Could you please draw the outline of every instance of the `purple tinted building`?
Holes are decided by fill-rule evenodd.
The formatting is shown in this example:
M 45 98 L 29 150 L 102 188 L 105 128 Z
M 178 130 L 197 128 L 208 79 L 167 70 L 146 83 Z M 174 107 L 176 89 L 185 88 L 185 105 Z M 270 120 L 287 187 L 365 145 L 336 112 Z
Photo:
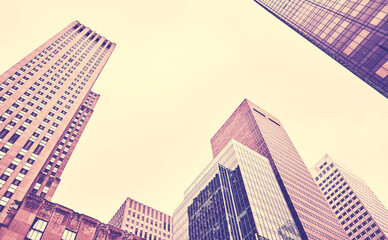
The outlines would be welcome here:
M 22 201 L 28 192 L 32 193 L 50 200 L 54 193 L 60 181 L 60 177 L 92 114 L 99 95 L 91 91 L 94 84 L 115 47 L 114 43 L 77 21 L 76 20 L 25 57 L 0 76 L 0 224 L 3 222 L 11 205 L 18 201 Z
M 372 239 L 383 240 L 388 238 L 388 211 L 361 177 L 340 165 L 334 161 L 327 154 L 313 166 L 310 171 L 321 191 L 346 232 L 351 240 L 363 239 L 364 240 L 374 240 Z
M 345 233 L 313 179 L 310 173 L 296 149 L 279 119 L 253 103 L 245 99 L 212 138 L 211 143 L 214 157 L 218 155 L 232 138 L 268 159 L 289 209 L 302 239 L 308 239 L 319 240 L 317 239 L 333 240 L 348 239 Z
M 260 5 L 297 32 L 359 77 L 365 82 L 383 95 L 388 98 L 388 15 L 388 0 L 371 1 L 369 0 L 319 0 L 254 0 Z
M 130 198 L 127 198 L 114 215 L 109 222 L 109 224 L 116 227 L 136 236 L 138 236 L 145 240 L 172 240 L 172 232 L 173 228 L 172 223 L 172 217 L 164 213 L 142 203 Z

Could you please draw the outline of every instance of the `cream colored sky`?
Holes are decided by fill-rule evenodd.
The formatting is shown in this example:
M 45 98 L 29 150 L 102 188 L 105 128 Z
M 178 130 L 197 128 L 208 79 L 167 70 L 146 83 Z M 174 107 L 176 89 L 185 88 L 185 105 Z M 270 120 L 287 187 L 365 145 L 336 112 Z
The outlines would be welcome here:
M 65 171 L 53 201 L 106 222 L 111 218 L 127 196 L 171 214 L 182 200 L 184 191 L 212 158 L 210 139 L 243 100 L 247 98 L 279 118 L 309 168 L 327 152 L 334 160 L 349 166 L 364 179 L 383 203 L 388 207 L 388 194 L 386 190 L 388 159 L 388 100 L 264 10 L 252 0 L 216 0 L 82 1 L 10 1 L 0 0 L 0 72 L 3 72 L 71 22 L 77 20 L 117 43 L 117 47 L 99 78 L 94 88 L 101 96 L 94 113 Z

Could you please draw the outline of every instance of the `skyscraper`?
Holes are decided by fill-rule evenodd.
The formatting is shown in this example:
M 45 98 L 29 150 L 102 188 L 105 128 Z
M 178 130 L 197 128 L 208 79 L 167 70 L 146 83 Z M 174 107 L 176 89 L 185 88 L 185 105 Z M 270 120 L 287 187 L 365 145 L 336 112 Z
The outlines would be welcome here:
M 366 240 L 375 239 L 387 239 L 388 235 L 388 211 L 362 179 L 336 163 L 326 154 L 322 159 L 315 164 L 311 169 L 311 173 L 324 196 L 346 232 L 351 240 L 362 239 Z
M 276 240 L 297 240 L 301 238 L 286 202 L 267 158 L 232 139 L 224 148 L 209 164 L 194 181 L 185 192 L 183 201 L 174 212 L 174 240 L 225 240 L 229 239 Z
M 363 80 L 363 81 L 388 98 L 388 15 L 388 0 L 375 1 L 363 0 L 342 1 L 328 0 L 319 1 L 301 0 L 254 0 L 260 5 L 275 16 L 341 64 Z
M 16 64 L 0 76 L 0 192 L 0 223 L 4 220 L 9 206 L 16 200 L 21 201 L 28 191 L 44 196 L 50 200 L 60 180 L 59 178 L 92 113 L 99 96 L 91 91 L 93 85 L 116 45 L 80 23 L 76 21 L 69 25 Z
M 234 139 L 267 158 L 274 172 L 279 185 L 285 198 L 299 232 L 303 239 L 347 239 L 346 235 L 335 216 L 329 207 L 322 194 L 316 185 L 308 170 L 287 134 L 280 121 L 272 115 L 251 102 L 245 99 L 219 130 L 211 140 L 213 156 L 217 156 L 230 140 Z
M 166 214 L 148 206 L 130 198 L 127 198 L 109 222 L 109 224 L 116 227 L 126 231 L 137 236 L 139 236 L 145 240 L 172 240 L 172 232 L 173 228 L 172 223 L 172 217 Z

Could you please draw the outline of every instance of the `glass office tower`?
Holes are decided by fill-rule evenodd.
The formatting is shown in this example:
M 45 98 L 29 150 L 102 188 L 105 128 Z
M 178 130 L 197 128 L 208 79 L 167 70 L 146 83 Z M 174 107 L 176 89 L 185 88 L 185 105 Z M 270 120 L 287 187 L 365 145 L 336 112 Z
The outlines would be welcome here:
M 213 156 L 217 156 L 219 153 L 232 138 L 238 141 L 268 159 L 277 179 L 279 185 L 282 191 L 300 234 L 303 239 L 347 239 L 346 235 L 314 181 L 279 119 L 259 107 L 253 103 L 245 99 L 218 131 L 211 140 L 213 152 Z
M 383 205 L 372 191 L 362 179 L 347 169 L 342 167 L 336 163 L 326 154 L 322 159 L 315 164 L 311 169 L 312 176 L 315 178 L 316 183 L 325 197 L 346 232 L 351 240 L 361 239 L 368 240 L 376 239 L 380 240 L 387 239 L 388 235 L 388 211 Z
M 377 91 L 388 98 L 388 17 L 388 0 L 371 1 L 369 0 L 275 0 L 254 0 L 260 5 L 286 24 L 352 72 Z
M 11 204 L 22 200 L 28 192 L 44 197 L 50 200 L 60 180 L 61 175 L 93 111 L 99 95 L 90 91 L 116 45 L 76 20 L 25 57 L 0 76 L 0 223 L 3 221 Z
M 267 159 L 259 154 L 232 139 L 202 172 L 185 192 L 184 200 L 174 212 L 173 223 L 173 240 L 226 240 L 230 239 L 251 240 L 268 240 L 285 239 L 292 240 L 302 239 L 299 233 L 271 167 Z

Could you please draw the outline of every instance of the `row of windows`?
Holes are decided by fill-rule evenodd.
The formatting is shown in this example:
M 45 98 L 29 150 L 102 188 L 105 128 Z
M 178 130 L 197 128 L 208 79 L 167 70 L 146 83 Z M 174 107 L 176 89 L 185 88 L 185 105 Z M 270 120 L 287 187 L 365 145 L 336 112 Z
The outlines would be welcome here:
M 158 234 L 161 238 L 163 235 L 163 239 L 165 239 L 167 237 L 168 240 L 170 238 L 170 234 L 166 234 L 166 233 L 156 229 L 153 230 L 150 226 L 150 228 L 149 231 L 147 226 L 146 225 L 143 229 L 143 226 L 140 227 L 140 231 L 139 232 L 138 226 L 133 225 L 133 223 L 129 228 L 129 224 L 126 224 L 125 226 L 125 230 L 130 231 L 128 232 L 133 233 L 138 236 L 143 237 L 146 239 L 148 234 L 150 240 L 152 240 L 153 234 L 155 239 L 156 238 L 158 237 Z M 136 228 L 135 229 L 135 230 L 132 229 Z M 143 234 L 144 232 L 144 236 Z M 153 232 L 154 231 L 154 234 Z
M 58 44 L 70 34 L 74 31 L 74 29 L 70 29 L 63 35 L 41 52 L 38 54 L 24 66 L 16 72 L 0 85 L 0 91 L 2 90 L 19 76 L 23 72 L 29 68 L 34 64 L 47 53 L 54 47 Z M 41 62 L 43 63 L 37 65 L 30 73 L 35 74 L 43 65 L 47 63 L 48 59 L 45 60 Z M 69 41 L 67 41 L 61 45 L 63 47 L 67 45 Z
M 361 223 L 360 221 L 360 223 L 356 228 L 356 225 L 352 231 L 352 233 L 355 233 L 363 227 L 361 226 L 364 226 L 368 224 L 366 223 L 372 221 L 371 217 L 369 217 L 369 218 Z M 349 226 L 345 227 L 345 230 L 347 230 L 359 222 L 362 218 L 368 214 L 368 213 L 361 215 L 351 223 L 350 222 Z M 376 226 L 375 222 L 374 224 L 370 225 L 373 227 Z
M 328 172 L 329 172 L 330 169 L 334 167 L 334 165 L 332 162 L 330 165 L 325 168 L 327 169 L 325 169 L 319 174 L 319 178 L 318 175 L 316 178 L 315 176 L 315 181 L 317 181 L 321 178 Z M 327 163 L 328 162 L 324 162 L 319 168 L 320 169 L 322 169 Z M 331 177 L 329 175 L 326 179 L 327 181 L 327 178 Z
M 67 79 L 67 75 L 60 80 L 54 88 L 31 114 L 25 122 L 19 129 L 19 137 L 21 134 L 28 126 L 37 115 L 54 95 L 60 87 Z M 53 108 L 51 112 L 46 117 L 43 122 L 33 134 L 24 146 L 22 151 L 25 150 L 29 150 L 29 149 L 38 137 L 47 124 L 52 118 L 55 114 L 59 107 L 63 102 L 63 98 L 67 93 L 66 91 L 65 94 L 57 103 Z M 62 119 L 57 118 L 60 121 L 56 121 L 42 140 L 42 144 L 35 149 L 34 153 L 38 155 L 41 151 Z M 29 103 L 27 106 L 31 107 L 44 93 L 48 88 L 60 75 L 55 74 L 53 77 L 43 88 L 43 90 L 39 91 Z M 62 111 L 60 116 L 66 114 L 69 106 Z M 34 84 L 39 86 L 44 79 L 40 79 Z M 68 65 L 67 63 L 60 68 L 65 70 Z M 73 72 L 75 69 L 74 65 L 68 72 Z M 4 146 L 0 151 L 4 152 L 3 150 L 9 151 L 9 147 L 4 150 Z M 27 112 L 28 110 L 21 109 L 23 110 L 20 112 Z M 10 142 L 9 146 L 14 143 Z M 77 45 L 73 46 L 74 49 Z M 8 141 L 12 141 L 12 138 Z M 5 183 L 0 183 L 1 185 Z
M 75 92 L 71 100 L 73 102 L 66 104 L 68 105 L 61 113 L 58 118 L 59 121 L 61 121 L 75 99 L 83 88 L 83 85 L 85 85 L 88 78 L 85 78 L 84 80 Z M 11 185 L 7 192 L 5 193 L 3 197 L 0 201 L 0 211 L 4 210 L 4 207 L 9 200 L 15 190 L 16 190 L 17 186 Z M 51 136 L 51 133 L 46 133 L 50 135 L 42 139 L 40 143 L 35 150 L 33 154 L 39 155 L 49 139 L 49 136 Z M 37 130 L 35 133 L 38 133 L 34 136 L 30 136 L 35 139 L 31 139 L 29 140 L 36 140 L 37 137 L 47 124 L 51 118 L 47 122 L 41 123 L 44 125 L 43 128 Z M 63 95 L 58 103 L 63 102 L 67 97 L 70 93 L 70 91 L 65 91 L 64 95 Z M 68 86 L 70 90 L 73 90 L 73 86 L 75 86 L 75 81 L 78 82 L 82 76 L 83 75 L 78 75 L 72 85 Z M 78 55 L 91 39 L 89 39 L 76 53 L 73 57 L 75 57 Z M 60 84 L 61 85 L 66 81 L 68 76 L 66 76 L 61 79 Z M 22 181 L 25 175 L 26 174 L 22 174 L 24 175 L 18 176 L 21 179 L 16 180 Z M 54 108 L 54 112 L 50 112 L 49 114 L 52 118 L 56 111 Z M 44 195 L 48 191 L 48 187 L 45 187 Z M 79 43 L 84 40 L 85 36 L 77 42 Z M 83 60 L 86 55 L 85 54 L 79 59 Z M 75 66 L 72 66 L 72 69 L 75 70 Z M 53 93 L 51 94 L 56 94 L 56 89 Z M 89 52 L 91 48 L 89 48 L 87 52 Z M 86 77 L 90 78 L 90 74 Z M 98 63 L 94 64 L 98 66 Z M 6 181 L 3 181 L 3 185 L 4 183 Z M 68 60 L 71 61 L 71 59 Z M 101 51 L 101 46 L 100 49 Z
M 60 46 L 52 53 L 48 56 L 39 64 L 32 70 L 26 75 L 0 98 L 0 103 L 3 102 L 10 96 L 22 85 L 42 67 L 48 62 L 58 53 L 60 49 L 65 46 L 73 39 L 79 34 L 75 33 Z M 15 79 L 22 74 L 25 70 L 24 68 L 31 65 L 27 62 L 26 66 L 22 68 L 12 76 L 9 78 Z M 37 56 L 42 56 L 50 50 L 54 47 L 50 45 L 47 49 L 43 50 L 44 51 Z M 39 58 L 36 57 L 30 61 L 35 63 Z M 53 71 L 49 69 L 46 73 L 50 74 Z M 55 67 L 54 65 L 59 66 L 58 62 L 53 65 Z M 65 35 L 60 38 L 65 38 L 66 33 Z M 55 42 L 51 45 L 56 45 Z
M 345 184 L 340 185 L 338 188 L 335 188 L 335 186 L 339 184 L 343 179 L 342 177 L 339 181 L 335 182 L 331 188 L 329 188 L 329 190 L 324 192 L 324 197 L 325 195 L 327 200 L 328 200 L 338 192 L 342 189 L 343 185 L 347 185 Z M 348 190 L 351 188 L 349 187 L 347 187 L 347 188 L 341 191 L 336 197 L 337 198 L 333 200 L 335 201 L 338 198 Z M 338 174 L 333 180 L 334 181 L 342 175 Z
M 257 152 L 267 158 L 270 162 L 271 166 L 275 166 L 274 165 L 274 162 L 268 148 L 266 143 L 261 133 L 254 117 L 251 111 L 248 111 L 246 115 L 248 122 L 250 125 L 249 127 L 255 139 L 256 144 L 257 148 Z M 265 117 L 266 116 L 254 109 L 255 111 L 256 112 Z M 276 172 L 276 168 L 274 167 L 274 171 Z M 292 166 L 295 168 L 295 165 Z
M 52 84 L 56 78 L 52 79 L 43 86 L 41 90 L 26 104 L 24 108 L 20 110 L 18 114 L 9 123 L 2 131 L 2 138 L 4 138 L 8 133 L 17 123 L 29 110 L 39 99 Z M 37 87 L 41 85 L 46 78 L 47 77 L 43 76 L 37 80 L 34 84 L 0 117 L 0 120 L 3 122 L 25 101 L 28 96 L 30 96 Z M 35 112 L 31 113 L 30 117 L 35 118 L 38 113 L 42 110 L 43 106 L 47 104 L 47 101 L 52 98 L 52 93 L 48 96 L 46 96 L 47 100 L 43 101 L 40 105 L 36 107 Z M 56 69 L 56 66 L 52 66 L 49 70 L 53 70 Z M 8 131 L 4 133 L 3 131 Z M 25 129 L 21 130 L 24 131 Z
M 151 226 L 154 225 L 155 225 L 156 228 L 158 225 L 158 221 L 155 219 L 149 219 L 148 216 L 145 220 L 146 225 L 148 225 L 148 221 Z M 170 224 L 166 224 L 166 222 L 160 222 L 159 224 L 159 228 L 165 230 L 170 231 Z M 143 227 L 144 219 L 144 215 L 140 221 L 140 214 L 138 214 L 137 217 L 136 225 L 139 225 L 140 222 L 142 227 Z M 135 213 L 133 213 L 132 218 L 133 216 L 132 223 L 136 222 L 135 221 Z M 128 215 L 127 222 L 131 221 Z
M 258 147 L 257 151 L 262 155 L 269 159 L 271 165 L 274 165 L 275 165 L 272 156 L 272 151 L 276 154 L 283 154 L 276 149 L 272 148 L 270 152 L 264 139 L 257 125 L 256 120 L 251 112 L 252 111 L 248 111 L 246 115 L 247 119 L 250 124 L 250 129 L 254 136 L 257 143 L 257 147 Z M 297 176 L 301 181 L 306 182 L 311 182 L 311 178 L 305 177 L 302 173 L 306 171 L 305 167 L 297 164 L 296 163 L 290 164 L 289 161 L 278 161 L 276 164 L 278 168 L 282 167 L 283 171 L 292 171 L 292 174 L 286 174 L 289 176 Z M 287 158 L 293 153 L 279 147 L 278 149 L 287 152 Z M 315 194 L 321 194 L 314 188 L 312 188 Z M 282 143 L 276 145 L 280 146 L 285 145 Z M 296 169 L 299 171 L 293 171 L 290 169 Z M 277 129 L 279 128 L 274 127 Z
M 344 58 L 348 58 L 348 64 L 354 65 L 358 72 L 354 71 L 357 76 L 362 72 L 366 75 L 373 75 L 370 76 L 379 80 L 387 75 L 388 75 L 388 70 L 386 71 L 382 68 L 378 69 L 377 67 L 382 65 L 384 63 L 379 62 L 381 57 L 376 56 L 380 46 L 375 42 L 376 36 L 375 32 L 368 33 L 379 24 L 385 22 L 382 21 L 387 14 L 385 8 L 381 10 L 385 5 L 376 2 L 365 0 L 367 3 L 370 2 L 369 6 L 365 7 L 364 6 L 355 4 L 350 1 L 347 3 L 355 5 L 350 8 L 346 7 L 339 9 L 341 13 L 341 18 L 344 10 L 346 12 L 345 17 L 353 22 L 348 28 L 349 22 L 344 21 L 336 30 L 333 24 L 334 20 L 339 19 L 338 17 L 329 21 L 330 27 L 322 29 L 321 40 L 317 38 L 316 41 L 324 44 L 324 38 L 330 45 L 338 38 L 335 45 L 331 45 L 333 50 L 342 51 L 338 53 Z M 368 41 L 363 42 L 364 39 Z M 337 37 L 341 34 L 340 38 Z M 320 19 L 318 22 L 322 22 Z
M 295 198 L 291 196 L 292 195 L 298 196 L 297 197 L 302 199 L 306 202 L 307 202 L 311 205 L 329 214 L 329 215 L 333 213 L 326 208 L 322 206 L 326 206 L 325 205 L 321 203 L 321 205 L 316 203 L 316 202 L 309 198 L 307 198 L 298 193 L 291 190 L 292 189 L 288 189 L 286 190 L 290 193 L 290 196 L 293 202 L 296 201 L 303 204 L 306 207 L 307 204 L 306 204 L 299 200 L 299 201 Z M 330 219 L 335 220 L 329 217 L 328 219 Z M 317 210 L 314 211 L 317 212 Z
M 30 230 L 27 234 L 26 239 L 31 240 L 40 240 L 42 237 L 46 229 L 48 222 L 38 218 L 37 217 L 34 221 L 33 225 L 32 225 Z M 62 235 L 61 240 L 75 240 L 77 234 L 74 232 L 67 229 L 65 229 Z
M 338 175 L 334 177 L 332 181 L 329 182 L 330 177 L 333 177 L 338 171 L 338 169 L 336 169 L 328 176 L 320 183 L 319 184 L 318 186 L 321 187 L 323 185 L 325 185 L 321 188 L 321 192 L 325 190 L 325 188 L 326 188 L 337 179 L 340 175 L 340 173 L 338 173 Z M 336 184 L 333 184 L 333 188 L 335 185 Z
M 57 80 L 60 75 L 57 72 L 42 88 L 18 114 L 6 127 L 7 133 L 3 134 L 5 136 L 12 128 L 17 122 L 39 99 L 52 84 L 56 80 Z M 17 102 L 13 104 L 11 108 L 7 111 L 13 110 L 10 112 L 6 112 L 7 116 L 6 117 L 2 116 L 1 120 L 5 121 L 5 120 L 31 93 L 36 90 L 36 89 L 56 68 L 58 66 L 64 61 L 60 58 L 45 74 L 35 82 L 33 86 L 29 88 Z M 63 77 L 60 85 L 57 84 L 50 92 L 46 97 L 46 98 L 40 105 L 36 107 L 35 111 L 30 115 L 30 120 L 32 121 L 47 103 L 53 96 L 60 87 L 75 69 L 74 65 L 66 75 L 65 80 Z M 75 49 L 85 38 L 81 38 L 66 54 L 67 55 Z M 59 71 L 59 73 L 63 73 L 63 72 L 70 64 L 68 61 Z M 30 124 L 27 120 L 27 126 L 23 126 L 23 130 Z M 0 154 L 0 158 L 2 157 Z
M 339 228 L 334 224 L 337 220 L 330 216 L 333 213 L 326 208 L 322 208 L 320 209 L 327 213 L 327 215 L 323 214 L 320 211 L 316 212 L 318 207 L 315 201 L 310 201 L 311 204 L 317 207 L 317 208 L 313 208 L 310 206 L 303 203 L 304 206 L 303 211 L 307 205 L 309 210 L 313 210 L 313 211 L 318 213 L 321 216 L 325 216 L 325 218 L 329 219 L 334 223 L 329 223 L 330 226 L 336 228 L 340 231 L 342 230 Z M 309 192 L 311 192 L 321 196 L 321 194 L 318 189 L 314 188 L 311 189 L 306 187 L 305 185 L 298 184 L 297 181 L 293 181 L 292 179 L 285 177 L 287 176 L 282 176 L 283 180 L 287 179 L 289 180 L 286 181 L 291 182 L 295 185 L 296 185 Z M 278 163 L 277 162 L 278 167 L 282 167 L 283 169 L 287 169 L 288 172 L 291 172 L 288 176 L 298 176 L 302 178 L 304 177 L 297 172 L 290 169 L 295 169 L 295 165 L 289 166 L 282 166 L 282 164 Z M 251 116 L 250 118 L 250 112 L 248 112 L 247 115 L 249 123 L 251 123 L 251 127 L 255 127 L 255 122 Z M 261 135 L 257 129 L 253 136 Z M 303 193 L 308 196 L 309 198 L 313 197 L 305 192 Z M 259 145 L 260 143 L 260 137 L 256 139 L 259 140 Z M 299 208 L 301 212 L 303 208 Z M 313 213 L 307 212 L 311 215 Z M 324 204 L 323 200 L 321 203 Z M 262 117 L 263 115 L 259 113 Z M 315 191 L 312 190 L 314 189 Z
M 321 207 L 323 206 L 316 205 L 313 208 L 311 205 L 307 204 L 304 202 L 294 197 L 291 197 L 291 198 L 293 202 L 297 202 L 302 205 L 303 208 L 307 208 L 314 212 L 318 213 L 319 214 L 327 219 L 332 221 L 333 222 L 337 222 L 337 219 L 332 217 L 331 216 L 332 212 L 328 211 L 327 208 Z M 323 214 L 322 212 L 318 211 L 317 212 L 317 208 L 321 209 L 321 210 L 330 215 Z
M 315 219 L 325 223 L 334 229 L 338 230 L 340 232 L 343 230 L 337 226 L 336 222 L 337 223 L 334 219 L 327 217 L 332 220 L 334 221 L 332 222 L 330 222 L 325 219 L 324 219 L 320 216 L 313 213 L 304 208 L 297 205 L 294 205 L 294 207 L 300 211 L 305 213 L 312 217 L 312 219 Z M 327 230 L 327 228 L 326 227 L 322 227 L 322 228 Z M 307 220 L 307 217 L 306 218 Z
M 22 109 L 23 114 L 28 111 L 28 110 L 39 98 L 39 96 L 43 95 L 43 94 L 53 82 L 55 80 L 59 77 L 59 74 L 55 74 L 52 78 L 43 88 L 43 90 L 39 91 L 37 95 L 27 104 L 26 109 Z M 57 90 L 51 90 L 49 95 L 47 96 L 46 97 L 45 101 L 43 101 L 31 115 L 35 117 L 40 110 L 42 110 L 43 105 L 46 105 L 48 100 L 52 97 L 59 88 L 59 85 L 53 87 Z M 54 71 L 57 65 L 58 67 L 63 60 L 59 59 L 47 72 L 52 73 L 53 69 Z M 34 85 L 39 86 L 44 80 L 48 75 L 46 72 Z M 25 94 L 24 96 L 28 96 L 32 93 L 32 91 L 36 89 L 35 87 L 31 87 Z M 75 49 L 84 38 L 83 38 L 66 53 L 67 55 L 73 50 L 71 49 Z M 18 102 L 21 102 L 25 100 L 25 97 L 23 98 L 22 96 L 22 99 L 20 99 L 12 106 L 15 107 L 19 106 Z M 61 73 L 64 71 L 61 69 L 66 69 L 66 67 L 70 65 L 68 61 L 59 71 Z M 72 73 L 75 69 L 74 65 L 70 71 L 69 69 L 69 73 Z M 66 79 L 62 79 L 66 80 L 69 75 L 70 77 L 70 74 L 66 74 Z M 9 123 L 13 126 L 16 124 Z M 16 119 L 20 119 L 21 117 L 20 118 L 16 117 Z M 8 114 L 7 118 L 10 115 Z M 63 83 L 63 81 L 62 82 L 61 86 Z M 1 119 L 4 120 L 4 118 Z M 17 104 L 16 106 L 14 105 Z M 4 135 L 3 133 L 2 136 Z
M 352 190 L 351 192 L 340 199 L 336 198 L 335 198 L 329 202 L 330 205 L 334 205 L 332 207 L 333 211 L 338 206 L 345 201 L 344 205 L 341 206 L 335 213 L 336 215 L 338 210 L 339 213 L 341 211 L 353 202 L 353 200 L 357 199 L 357 197 L 355 196 L 346 202 L 345 200 L 350 197 L 353 193 Z M 338 201 L 335 200 L 339 199 L 338 200 Z M 335 202 L 334 203 L 334 204 L 331 203 Z M 344 184 L 345 186 L 345 183 Z M 348 191 L 348 188 L 347 189 Z
M 355 239 L 359 239 L 365 235 L 364 239 L 366 239 L 366 234 L 371 231 L 372 231 L 372 226 L 374 227 L 377 225 L 373 224 L 371 226 L 366 228 L 366 229 L 361 231 L 358 235 L 355 236 Z M 353 231 L 349 232 L 348 234 L 349 238 L 351 236 L 359 230 L 361 230 L 361 228 L 367 224 L 367 221 L 364 221 L 363 223 L 358 226 L 358 227 L 353 229 Z M 377 229 L 368 236 L 369 239 L 374 237 L 380 233 L 381 233 L 381 230 L 379 229 Z M 384 238 L 378 238 L 381 239 L 386 239 Z M 368 217 L 368 222 L 370 221 Z
M 375 236 L 379 234 L 381 232 L 380 230 L 376 230 L 376 232 L 371 234 L 371 235 L 365 238 L 365 240 L 374 240 L 376 239 Z M 382 236 L 377 239 L 377 240 L 383 240 L 388 239 L 384 236 Z M 352 240 L 355 240 L 361 238 L 361 237 L 360 233 L 358 236 L 357 234 L 357 238 L 353 238 Z
M 360 204 L 360 201 L 357 201 L 357 202 L 344 211 L 342 214 L 338 215 L 338 219 L 340 220 L 348 214 L 351 210 L 352 209 L 353 209 Z M 345 221 L 349 221 L 350 219 L 350 217 L 349 217 L 345 219 Z M 364 208 L 362 205 L 360 208 L 360 211 L 364 209 Z
M 61 156 L 58 161 L 56 165 L 50 175 L 53 177 L 56 173 L 65 157 L 69 148 L 70 148 L 71 144 L 64 148 L 68 150 L 62 152 Z M 67 105 L 68 107 L 65 106 L 68 110 L 74 102 L 81 90 L 82 90 L 88 79 L 88 75 L 83 81 L 78 88 L 79 90 L 75 92 L 76 94 L 72 96 L 72 98 Z M 55 157 L 51 159 L 48 165 L 43 173 L 46 174 L 48 173 L 56 158 L 59 155 L 58 148 L 54 155 Z M 73 82 L 69 87 L 70 90 L 74 90 L 73 86 L 75 86 L 78 81 L 82 78 L 85 71 L 82 70 L 79 75 L 75 78 Z M 86 117 L 86 114 L 82 119 L 80 124 L 77 126 L 76 130 L 73 134 L 69 142 L 73 142 L 82 124 Z M 95 40 L 91 45 L 85 53 L 80 57 L 79 61 L 83 62 L 82 61 L 87 55 L 97 42 Z M 36 194 L 42 183 L 44 178 L 40 178 L 43 180 L 37 182 L 33 188 L 32 193 Z M 61 144 L 65 143 L 75 124 L 74 121 L 69 130 L 70 132 L 66 133 L 66 134 L 62 140 Z M 48 181 L 42 192 L 40 196 L 45 196 L 48 191 L 51 185 Z M 94 34 L 77 52 L 74 57 L 78 55 L 85 47 L 95 36 Z M 64 95 L 66 100 L 69 93 L 68 90 Z M 62 145 L 59 145 L 59 151 L 62 147 Z M 80 118 L 77 116 L 75 120 L 76 121 Z M 95 59 L 96 53 L 92 59 Z M 100 48 L 99 50 L 101 50 L 101 46 Z
M 306 221 L 324 228 L 327 231 L 337 236 L 338 237 L 334 239 L 333 237 L 317 229 L 312 227 L 309 225 L 305 223 L 301 223 L 303 224 L 303 228 L 307 229 L 317 234 L 317 236 L 322 237 L 324 238 L 322 239 L 332 240 L 336 240 L 341 239 L 345 240 L 346 238 L 343 237 L 337 233 L 332 232 L 331 229 L 330 229 L 319 223 L 308 218 L 301 214 L 300 215 L 301 219 L 305 219 Z M 318 239 L 321 240 L 321 238 L 314 237 L 314 239 Z
M 67 133 L 59 144 L 59 145 L 54 154 L 51 158 L 48 164 L 43 172 L 44 176 L 46 176 L 54 163 L 57 157 L 60 156 L 60 157 L 56 163 L 56 164 L 51 172 L 50 176 L 53 177 L 57 174 L 56 173 L 69 150 L 79 130 L 83 123 L 86 118 L 87 113 L 86 112 L 82 118 L 81 118 L 80 122 L 76 128 L 75 127 L 76 122 L 77 123 L 81 116 L 81 112 L 79 112 L 73 122 L 70 126 L 67 132 Z M 34 187 L 32 191 L 33 195 L 37 193 L 42 183 L 43 183 L 44 177 L 43 177 L 39 179 L 38 180 Z M 44 197 L 47 193 L 49 189 L 51 186 L 51 182 L 48 181 L 42 191 L 41 196 Z M 67 141 L 69 134 L 72 134 L 74 127 L 75 129 L 75 130 L 62 152 L 61 151 L 64 145 Z
M 135 231 L 131 231 L 129 232 L 133 232 L 135 235 L 143 237 L 146 240 L 164 240 L 166 239 L 166 235 L 165 233 L 163 237 L 158 237 L 152 234 L 153 233 L 144 232 L 144 236 L 143 234 L 143 230 L 141 230 L 139 231 L 136 227 Z M 170 235 L 167 235 L 167 239 L 170 239 Z M 131 229 L 133 228 L 132 226 Z
M 328 190 L 324 192 L 324 196 L 326 196 L 328 194 L 332 195 L 336 193 L 346 186 L 347 184 L 345 181 L 343 184 L 336 188 L 335 189 L 336 184 L 334 184 L 330 187 L 329 188 Z M 346 187 L 345 191 L 346 189 L 346 191 L 350 189 L 349 185 L 348 187 Z M 335 181 L 337 177 L 336 177 L 332 179 L 334 180 Z
M 39 155 L 47 143 L 55 130 L 57 125 L 63 118 L 62 118 L 62 114 L 64 115 L 68 112 L 63 110 L 60 116 L 61 116 L 62 119 L 57 119 L 57 123 L 50 128 L 51 132 L 47 132 L 35 149 L 33 155 L 34 153 L 37 157 Z M 52 119 L 47 117 L 49 117 L 55 116 L 56 110 L 52 109 L 48 115 L 46 117 L 47 121 L 44 121 L 40 126 L 33 134 L 30 138 L 29 140 L 31 144 L 32 145 L 43 130 L 50 121 Z M 5 205 L 9 200 L 15 191 L 18 185 L 11 185 L 7 191 L 4 194 L 1 200 L 0 201 L 0 205 L 4 207 Z M 30 164 L 26 162 L 16 179 L 20 181 L 19 184 L 24 178 L 32 164 Z M 25 155 L 20 152 L 21 158 L 17 160 L 17 162 L 10 163 L 16 165 L 15 168 L 19 164 L 21 160 L 24 156 Z M 21 151 L 25 152 L 29 149 L 23 149 Z M 28 166 L 28 169 L 26 170 L 26 166 Z

